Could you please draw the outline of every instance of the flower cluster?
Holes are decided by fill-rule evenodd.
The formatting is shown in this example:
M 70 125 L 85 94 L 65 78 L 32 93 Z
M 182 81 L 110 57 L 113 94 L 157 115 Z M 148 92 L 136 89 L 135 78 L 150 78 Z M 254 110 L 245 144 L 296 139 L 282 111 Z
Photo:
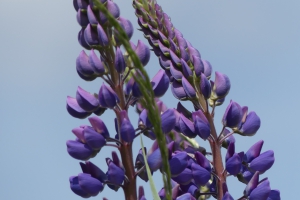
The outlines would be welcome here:
M 219 200 L 233 200 L 226 183 L 226 177 L 233 176 L 246 185 L 245 189 L 240 199 L 260 200 L 280 200 L 280 190 L 271 190 L 268 178 L 259 180 L 259 176 L 271 168 L 275 160 L 273 150 L 261 152 L 264 141 L 257 141 L 246 153 L 242 152 L 236 153 L 234 133 L 244 136 L 254 136 L 259 129 L 261 121 L 257 114 L 252 111 L 248 113 L 248 107 L 240 105 L 236 102 L 231 100 L 222 118 L 223 129 L 217 134 L 214 122 L 215 108 L 223 104 L 230 90 L 231 84 L 227 75 L 216 71 L 214 80 L 210 80 L 213 72 L 211 63 L 201 58 L 199 51 L 191 45 L 173 25 L 169 17 L 154 0 L 134 0 L 133 4 L 140 27 L 158 59 L 162 67 L 152 79 L 146 92 L 139 79 L 148 79 L 141 68 L 138 68 L 130 52 L 124 44 L 124 33 L 129 40 L 133 34 L 133 27 L 130 21 L 120 16 L 120 10 L 117 4 L 111 0 L 73 0 L 73 4 L 77 14 L 77 20 L 81 28 L 78 34 L 78 42 L 86 51 L 81 51 L 76 61 L 76 69 L 79 77 L 86 81 L 92 81 L 99 77 L 104 81 L 97 93 L 91 93 L 78 86 L 75 97 L 67 97 L 66 108 L 71 116 L 81 119 L 88 118 L 90 125 L 82 125 L 72 130 L 76 138 L 66 142 L 68 154 L 72 157 L 86 162 L 79 163 L 83 172 L 69 178 L 70 188 L 76 194 L 84 198 L 98 195 L 106 186 L 115 191 L 122 187 L 126 200 L 145 200 L 144 188 L 140 187 L 137 193 L 136 179 L 138 177 L 145 181 L 149 180 L 150 176 L 157 171 L 170 175 L 170 192 L 167 185 L 158 192 L 158 196 L 162 199 L 189 200 L 215 198 Z M 142 66 L 146 66 L 150 58 L 150 48 L 140 40 L 136 44 L 131 41 L 127 41 Z M 106 158 L 107 168 L 106 174 L 89 160 L 97 156 L 105 146 L 111 146 L 116 148 L 118 152 L 113 151 L 111 158 Z M 153 144 L 147 153 L 147 147 L 142 148 L 134 156 L 132 150 L 132 142 L 141 134 L 153 140 Z M 107 111 L 112 111 L 116 114 L 115 123 L 115 136 L 111 136 L 104 122 L 97 116 L 101 116 Z M 163 96 L 169 88 L 169 84 L 174 97 L 179 100 L 177 108 L 168 108 L 159 98 Z M 139 117 L 136 127 L 131 121 L 128 112 L 130 106 L 135 107 Z M 194 138 L 199 138 L 210 143 L 211 153 L 199 146 Z M 190 111 L 182 105 L 179 101 L 190 101 L 196 110 Z M 155 124 L 151 112 L 157 108 L 160 124 Z M 151 97 L 155 105 L 148 105 L 146 101 L 145 92 Z M 222 147 L 227 149 L 225 161 L 223 165 L 221 151 Z M 162 147 L 159 145 L 161 136 L 166 142 Z M 162 135 L 155 130 L 158 125 L 161 129 Z M 166 164 L 170 166 L 169 171 L 164 171 Z M 100 6 L 106 7 L 104 11 Z M 166 149 L 166 157 L 163 156 Z M 211 155 L 212 160 L 208 159 Z

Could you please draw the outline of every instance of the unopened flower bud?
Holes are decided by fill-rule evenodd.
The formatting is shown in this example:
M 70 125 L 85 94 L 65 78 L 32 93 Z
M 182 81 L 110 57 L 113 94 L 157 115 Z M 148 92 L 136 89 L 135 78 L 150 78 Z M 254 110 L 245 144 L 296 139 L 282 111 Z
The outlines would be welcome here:
M 154 92 L 155 97 L 160 97 L 164 95 L 167 90 L 169 86 L 169 79 L 167 75 L 166 75 L 164 70 L 160 69 L 156 75 L 155 75 L 151 81 L 152 87 L 152 88 Z
M 231 86 L 230 81 L 227 75 L 223 74 L 219 72 L 215 72 L 215 77 L 214 86 L 212 88 L 212 94 L 211 98 L 214 100 L 220 99 L 225 97 L 228 93 L 230 89 Z
M 117 95 L 111 88 L 112 87 L 107 86 L 104 84 L 103 84 L 100 89 L 98 97 L 99 99 L 100 106 L 107 108 L 113 109 L 117 104 L 118 102 L 119 104 L 119 99 Z

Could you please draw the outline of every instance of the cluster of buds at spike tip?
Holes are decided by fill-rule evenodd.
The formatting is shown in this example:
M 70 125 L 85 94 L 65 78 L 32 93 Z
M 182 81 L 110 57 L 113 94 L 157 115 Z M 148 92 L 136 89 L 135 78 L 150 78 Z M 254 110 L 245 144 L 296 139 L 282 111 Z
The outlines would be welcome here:
M 182 33 L 174 27 L 168 15 L 162 11 L 161 7 L 154 1 L 144 1 L 134 0 L 133 5 L 136 10 L 136 14 L 138 18 L 138 22 L 145 37 L 149 42 L 158 58 L 161 66 L 166 72 L 171 82 L 171 91 L 176 98 L 180 100 L 195 99 L 198 88 L 201 95 L 206 99 L 208 99 L 211 106 L 221 105 L 223 102 L 230 89 L 230 82 L 228 77 L 222 73 L 216 72 L 214 81 L 209 82 L 213 68 L 209 62 L 201 58 L 199 51 L 192 46 L 185 38 L 184 40 Z

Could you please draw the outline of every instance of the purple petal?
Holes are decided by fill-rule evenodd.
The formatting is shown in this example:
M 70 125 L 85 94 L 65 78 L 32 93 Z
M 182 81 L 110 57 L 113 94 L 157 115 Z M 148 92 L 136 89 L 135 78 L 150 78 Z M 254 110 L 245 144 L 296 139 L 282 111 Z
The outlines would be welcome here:
M 194 88 L 193 87 L 185 77 L 182 77 L 182 84 L 185 91 L 187 95 L 191 98 L 192 98 L 196 97 L 196 93 Z
M 222 122 L 224 126 L 232 128 L 237 127 L 241 121 L 243 115 L 241 106 L 237 103 L 233 101 L 232 100 L 226 109 L 226 110 L 223 117 Z
M 91 25 L 94 25 L 98 24 L 98 21 L 92 9 L 91 8 L 90 4 L 87 8 L 87 14 L 89 22 Z
M 177 106 L 177 110 L 178 112 L 183 114 L 184 116 L 188 118 L 192 118 L 192 113 L 187 109 L 179 102 L 178 102 Z
M 88 119 L 95 131 L 96 131 L 101 134 L 105 138 L 109 137 L 109 133 L 107 128 L 103 121 L 98 117 L 96 116 L 95 116 L 88 118 Z
M 250 147 L 250 148 L 246 153 L 244 156 L 243 161 L 249 163 L 255 158 L 259 156 L 264 142 L 263 140 L 260 140 Z
M 81 9 L 78 9 L 77 14 L 77 22 L 78 22 L 80 26 L 84 27 L 88 25 L 89 23 L 88 17 L 86 13 L 81 11 Z
M 185 185 L 191 182 L 192 178 L 193 178 L 192 173 L 192 171 L 190 169 L 186 168 L 177 176 L 176 177 L 172 177 L 172 179 L 181 185 Z
M 180 174 L 187 166 L 187 160 L 188 156 L 186 152 L 180 152 L 173 156 L 169 161 L 170 169 L 172 176 L 176 176 Z
M 99 107 L 99 103 L 98 100 L 95 96 L 84 90 L 80 87 L 78 86 L 77 92 L 76 95 L 76 99 L 80 107 L 89 112 L 91 112 L 95 110 Z
M 94 150 L 87 145 L 77 141 L 69 140 L 68 140 L 66 144 L 67 146 L 67 150 L 70 156 L 76 159 L 81 160 L 87 160 L 93 155 L 94 151 Z
M 97 29 L 98 35 L 99 45 L 103 47 L 109 45 L 109 40 L 107 36 L 105 31 L 100 24 L 97 25 Z
M 102 75 L 104 74 L 105 70 L 105 68 L 102 62 L 99 58 L 95 53 L 93 49 L 90 52 L 89 58 L 89 62 L 95 74 Z
M 180 99 L 178 100 L 183 100 L 187 98 L 187 95 L 184 88 L 183 88 L 182 84 L 176 81 L 174 81 L 171 86 L 171 90 L 175 98 Z
M 118 17 L 120 18 L 118 20 L 123 29 L 127 35 L 129 39 L 132 37 L 134 30 L 132 23 L 128 20 L 122 17 Z
M 194 121 L 195 133 L 200 137 L 205 140 L 210 136 L 210 128 L 209 124 L 205 123 L 200 117 L 196 116 L 196 119 Z
M 162 54 L 159 58 L 159 62 L 161 67 L 164 69 L 169 69 L 171 64 L 171 62 L 168 58 L 163 55 Z
M 111 14 L 114 18 L 118 18 L 120 15 L 120 10 L 117 4 L 110 0 L 108 0 L 107 3 L 107 9 Z
M 212 67 L 210 63 L 211 62 L 209 62 L 206 60 L 201 59 L 202 62 L 204 67 L 204 72 L 203 72 L 208 79 L 210 78 L 212 71 Z
M 143 66 L 147 65 L 148 61 L 149 63 L 150 57 L 150 51 L 149 47 L 140 40 L 138 40 L 138 43 L 136 49 L 134 49 L 134 50 L 139 58 L 141 62 L 143 65 Z
M 169 133 L 174 127 L 176 122 L 176 115 L 174 113 L 174 109 L 169 109 L 165 111 L 161 116 L 162 127 L 162 131 L 165 133 Z
M 157 170 L 161 167 L 162 163 L 161 153 L 159 149 L 157 149 L 151 153 L 148 157 L 147 160 L 150 170 L 153 172 Z
M 77 7 L 81 9 L 87 9 L 88 3 L 86 0 L 77 0 L 76 3 L 77 4 L 74 3 L 76 6 Z
M 249 200 L 266 200 L 268 197 L 271 190 L 270 188 L 270 184 L 267 178 L 266 180 L 265 180 L 261 183 L 251 192 Z
M 78 181 L 81 188 L 85 191 L 92 196 L 94 196 L 98 195 L 99 192 L 103 190 L 103 186 L 101 182 L 97 179 L 93 178 L 90 174 L 81 173 L 79 174 L 78 175 Z
M 201 72 L 201 77 L 200 86 L 201 92 L 206 100 L 207 99 L 211 96 L 211 86 L 206 76 L 202 73 Z
M 167 90 L 169 86 L 169 79 L 167 75 L 166 75 L 164 70 L 160 69 L 156 75 L 155 75 L 151 81 L 152 87 L 152 88 L 154 92 L 155 97 L 160 97 L 164 95 Z
M 108 181 L 114 184 L 117 184 L 115 185 L 114 185 L 108 184 L 109 187 L 114 190 L 117 191 L 119 187 L 117 186 L 116 185 L 120 185 L 122 184 L 125 178 L 125 174 L 124 170 L 115 165 L 113 162 L 109 162 L 108 165 L 108 170 L 107 175 Z
M 170 67 L 170 72 L 171 74 L 176 80 L 180 81 L 181 80 L 183 76 L 182 72 L 174 67 L 172 63 L 171 63 L 169 67 Z
M 182 133 L 187 136 L 192 138 L 196 137 L 195 128 L 194 129 L 194 124 L 182 114 L 180 114 L 179 122 L 179 126 Z
M 92 49 L 91 48 L 87 42 L 85 41 L 84 36 L 84 32 L 85 28 L 82 28 L 78 33 L 78 41 L 82 47 L 83 47 L 88 50 Z
M 185 77 L 188 78 L 192 76 L 193 74 L 190 68 L 190 66 L 188 66 L 188 65 L 182 58 L 181 60 L 182 66 L 182 70 Z
M 230 81 L 227 75 L 223 74 L 219 72 L 215 72 L 215 76 L 214 87 L 212 89 L 212 97 L 215 99 L 219 99 L 225 97 L 228 93 L 230 89 L 231 86 Z
M 281 199 L 280 196 L 280 191 L 278 190 L 271 190 L 270 192 L 267 200 L 280 200 Z
M 80 126 L 80 127 L 72 129 L 72 131 L 77 138 L 83 143 L 85 143 L 84 134 L 83 136 L 83 131 L 85 126 Z
M 118 47 L 117 46 L 115 56 L 115 60 L 114 64 L 115 68 L 116 69 L 118 73 L 123 73 L 125 71 L 126 65 L 123 55 L 123 54 L 120 48 Z
M 133 140 L 135 136 L 135 132 L 134 128 L 130 122 L 130 121 L 125 118 L 125 119 L 122 120 L 122 123 L 120 129 L 120 133 L 122 140 L 124 140 L 126 142 L 131 143 Z
M 89 58 L 85 52 L 86 51 L 82 50 L 76 60 L 76 67 L 77 71 L 81 73 L 82 75 L 87 76 L 93 75 L 94 73 L 93 69 L 90 63 L 89 62 Z
M 119 99 L 117 95 L 110 87 L 103 84 L 100 89 L 99 94 L 99 98 L 100 106 L 103 107 L 109 108 L 113 109 L 117 104 L 119 101 Z
M 226 169 L 229 174 L 230 172 L 230 174 L 235 176 L 240 172 L 242 161 L 239 155 L 239 154 L 236 153 L 226 161 Z
M 245 123 L 243 124 L 241 129 L 240 131 L 242 135 L 251 136 L 255 134 L 258 130 L 260 127 L 261 122 L 259 117 L 257 116 L 255 112 L 250 112 L 247 116 Z
M 84 31 L 84 38 L 87 44 L 91 46 L 95 45 L 99 45 L 98 35 L 97 32 L 96 28 L 94 28 L 89 24 L 88 24 Z
M 77 118 L 83 119 L 90 115 L 91 113 L 84 110 L 80 107 L 76 99 L 72 97 L 68 96 L 67 99 L 67 103 L 66 107 L 69 114 L 74 117 Z
M 169 51 L 171 59 L 175 65 L 176 66 L 181 66 L 181 61 L 178 57 L 173 51 Z
M 89 127 L 85 127 L 84 130 L 84 137 L 86 142 L 91 148 L 95 150 L 99 150 L 106 144 L 106 140 L 105 139 L 100 133 L 96 132 L 93 128 Z
M 197 151 L 196 153 L 195 151 L 195 158 L 197 162 L 200 166 L 204 168 L 208 171 L 210 172 L 211 171 L 211 167 L 210 163 L 206 157 L 201 153 Z
M 244 191 L 244 195 L 247 196 L 249 196 L 251 193 L 257 186 L 259 182 L 259 172 L 256 172 L 251 179 L 247 185 Z
M 271 168 L 274 163 L 275 160 L 274 153 L 272 150 L 269 150 L 259 155 L 257 158 L 253 159 L 249 165 L 249 168 L 255 171 L 258 171 L 262 173 L 266 171 Z
M 152 126 L 152 125 L 149 119 L 148 118 L 148 113 L 146 109 L 144 109 L 140 114 L 139 119 L 139 123 L 141 123 L 147 127 L 147 128 L 151 128 Z
M 197 164 L 193 163 L 192 163 L 191 167 L 194 180 L 195 184 L 199 187 L 199 186 L 203 186 L 208 182 L 211 177 L 211 175 L 209 171 L 208 171 L 204 168 Z
M 86 161 L 84 165 L 84 163 L 80 163 L 83 173 L 91 174 L 91 176 L 99 180 L 101 181 L 99 182 L 105 182 L 103 181 L 107 180 L 106 174 L 98 167 L 96 165 L 89 161 Z
M 76 194 L 84 198 L 88 198 L 92 196 L 84 190 L 83 190 L 79 184 L 78 176 L 72 176 L 69 178 L 70 186 L 71 190 Z
M 229 144 L 227 151 L 226 157 L 225 160 L 226 161 L 231 157 L 234 155 L 235 151 L 235 143 L 230 143 L 232 144 Z

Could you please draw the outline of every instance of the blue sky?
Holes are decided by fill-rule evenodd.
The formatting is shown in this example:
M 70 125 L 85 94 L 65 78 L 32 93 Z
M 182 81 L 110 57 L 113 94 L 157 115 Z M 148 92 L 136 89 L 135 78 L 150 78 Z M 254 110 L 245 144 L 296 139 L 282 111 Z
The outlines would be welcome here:
M 76 75 L 75 60 L 82 49 L 77 41 L 77 34 L 80 28 L 76 21 L 76 14 L 71 1 L 57 1 L 25 0 L 17 2 L 1 0 L 0 5 L 0 93 L 0 157 L 1 161 L 0 174 L 0 199 L 19 200 L 82 199 L 70 192 L 68 180 L 69 176 L 80 173 L 78 162 L 67 155 L 65 141 L 74 138 L 71 129 L 83 124 L 87 124 L 87 120 L 75 119 L 69 116 L 65 108 L 66 95 L 74 96 L 78 85 L 91 92 L 98 92 L 102 81 L 85 82 Z M 274 149 L 276 160 L 274 166 L 261 177 L 269 177 L 272 189 L 281 189 L 282 199 L 293 199 L 298 187 L 300 161 L 297 151 L 300 138 L 296 125 L 299 124 L 300 81 L 299 77 L 300 57 L 300 14 L 299 10 L 300 2 L 296 0 L 285 1 L 275 0 L 231 1 L 157 0 L 163 9 L 171 18 L 174 25 L 200 52 L 203 58 L 210 61 L 214 70 L 227 74 L 231 81 L 232 87 L 224 105 L 216 110 L 217 114 L 215 119 L 218 129 L 221 130 L 221 117 L 230 99 L 247 106 L 261 117 L 262 125 L 258 133 L 251 138 L 237 137 L 236 151 L 246 151 L 253 144 L 262 138 L 265 142 L 262 151 Z M 121 15 L 131 20 L 135 28 L 138 28 L 130 0 L 116 0 L 121 10 Z M 228 177 L 229 190 L 236 199 L 241 196 L 245 186 L 232 177 Z M 110 156 L 111 148 L 105 148 L 92 161 L 106 171 L 105 157 Z M 158 61 L 153 54 L 150 62 L 146 68 L 151 78 L 159 69 Z M 96 199 L 103 197 L 122 199 L 122 191 L 115 193 L 106 188 Z M 114 133 L 112 112 L 107 112 L 103 118 L 111 133 Z M 175 107 L 177 103 L 169 91 L 163 99 L 170 108 Z M 158 190 L 163 186 L 160 175 L 156 172 L 155 177 Z M 136 43 L 138 39 L 143 39 L 142 33 L 136 30 L 132 41 Z M 145 186 L 147 199 L 152 199 L 148 184 L 138 181 Z M 138 141 L 134 143 L 135 153 L 141 147 Z M 132 110 L 132 122 L 137 121 L 137 117 Z M 204 142 L 199 140 L 200 145 L 207 146 Z M 192 105 L 184 104 L 190 109 Z

